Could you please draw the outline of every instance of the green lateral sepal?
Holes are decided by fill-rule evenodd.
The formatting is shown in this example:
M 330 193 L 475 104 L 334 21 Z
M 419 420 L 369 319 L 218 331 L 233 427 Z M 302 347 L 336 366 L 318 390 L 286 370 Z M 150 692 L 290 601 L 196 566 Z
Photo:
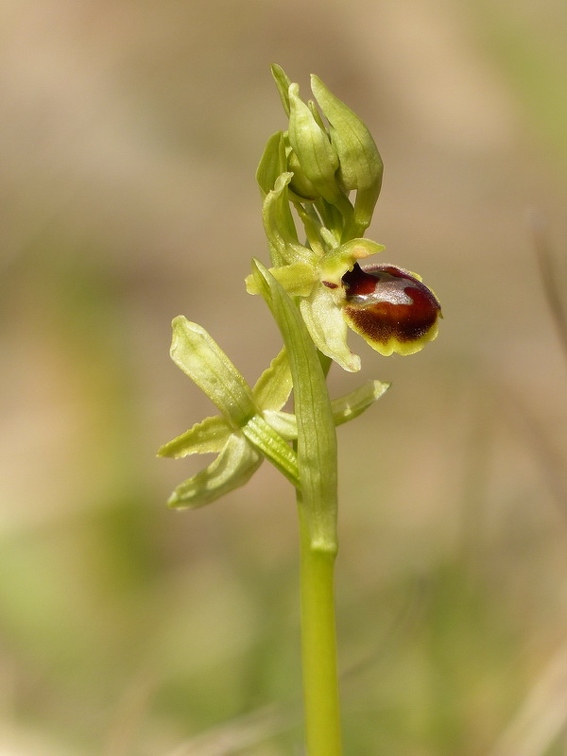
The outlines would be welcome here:
M 387 391 L 390 384 L 374 380 L 370 380 L 356 389 L 343 396 L 331 401 L 334 425 L 339 426 L 359 416 Z M 294 414 L 280 411 L 265 412 L 265 418 L 269 425 L 285 440 L 292 441 L 297 438 L 297 422 Z
M 178 486 L 168 500 L 168 505 L 173 508 L 199 508 L 212 502 L 246 483 L 256 471 L 263 460 L 262 454 L 256 451 L 242 434 L 232 434 L 221 452 L 210 465 Z
M 181 315 L 172 320 L 173 338 L 170 353 L 172 359 L 214 403 L 228 423 L 234 428 L 240 428 L 258 411 L 252 392 L 241 374 L 211 336 L 199 325 L 191 322 Z
M 163 457 L 182 458 L 186 456 L 198 453 L 220 453 L 233 430 L 221 416 L 213 416 L 205 419 L 171 441 L 163 445 L 158 451 L 158 456 Z
M 357 417 L 365 411 L 388 390 L 391 384 L 387 382 L 381 382 L 377 380 L 369 380 L 356 389 L 349 393 L 332 401 L 331 404 L 334 422 L 336 426 L 343 424 Z

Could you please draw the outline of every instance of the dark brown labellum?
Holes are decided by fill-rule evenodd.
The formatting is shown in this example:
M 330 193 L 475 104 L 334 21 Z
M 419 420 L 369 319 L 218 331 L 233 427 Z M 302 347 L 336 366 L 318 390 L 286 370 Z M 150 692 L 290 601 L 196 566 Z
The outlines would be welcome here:
M 385 354 L 398 353 L 407 354 L 417 351 L 428 341 L 432 340 L 437 334 L 437 320 L 441 313 L 440 304 L 432 291 L 410 272 L 392 265 L 378 265 L 363 269 L 356 263 L 351 271 L 347 272 L 342 279 L 346 294 L 344 312 L 352 327 L 379 351 Z

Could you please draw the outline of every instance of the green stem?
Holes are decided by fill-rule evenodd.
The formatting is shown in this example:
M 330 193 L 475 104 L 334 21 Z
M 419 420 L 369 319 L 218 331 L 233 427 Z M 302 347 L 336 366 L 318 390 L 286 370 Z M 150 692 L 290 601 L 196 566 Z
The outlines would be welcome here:
M 300 527 L 302 647 L 302 658 L 307 756 L 341 756 L 341 744 L 335 632 L 333 571 L 337 548 L 337 459 L 336 436 L 332 407 L 326 382 L 330 360 L 317 352 L 297 307 L 277 281 L 258 261 L 253 262 L 253 276 L 275 319 L 283 337 L 293 382 L 295 411 L 297 422 L 297 459 L 299 478 L 297 493 Z
M 302 660 L 307 756 L 342 756 L 337 662 L 334 595 L 334 568 L 336 549 L 325 549 L 313 543 L 300 494 L 298 492 L 298 506 L 301 538 L 300 553 Z

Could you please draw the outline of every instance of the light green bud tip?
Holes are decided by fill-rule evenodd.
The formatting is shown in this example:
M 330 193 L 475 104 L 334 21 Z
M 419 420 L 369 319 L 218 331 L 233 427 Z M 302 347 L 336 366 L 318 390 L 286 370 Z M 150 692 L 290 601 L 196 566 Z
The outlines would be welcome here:
M 321 110 L 331 125 L 330 134 L 331 142 L 339 158 L 339 180 L 346 191 L 356 190 L 355 215 L 357 222 L 369 224 L 373 210 L 381 189 L 383 170 L 383 163 L 375 143 L 368 129 L 359 117 L 330 91 L 316 75 L 311 75 L 312 90 Z
M 288 135 L 290 144 L 301 167 L 303 175 L 323 198 L 331 203 L 335 203 L 342 194 L 335 175 L 339 166 L 339 158 L 327 134 L 317 122 L 309 108 L 299 97 L 299 88 L 297 84 L 291 84 L 289 88 L 289 96 L 290 110 Z

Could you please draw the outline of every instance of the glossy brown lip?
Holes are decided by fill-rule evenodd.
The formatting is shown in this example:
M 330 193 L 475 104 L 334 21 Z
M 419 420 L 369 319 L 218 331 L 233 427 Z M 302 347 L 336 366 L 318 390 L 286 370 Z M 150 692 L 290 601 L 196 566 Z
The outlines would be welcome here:
M 425 285 L 409 272 L 392 265 L 378 265 L 364 270 L 356 263 L 352 270 L 346 273 L 342 279 L 346 294 L 344 311 L 356 331 L 371 341 L 384 344 L 393 339 L 403 344 L 418 341 L 428 334 L 436 323 L 441 311 L 440 305 L 434 294 Z

